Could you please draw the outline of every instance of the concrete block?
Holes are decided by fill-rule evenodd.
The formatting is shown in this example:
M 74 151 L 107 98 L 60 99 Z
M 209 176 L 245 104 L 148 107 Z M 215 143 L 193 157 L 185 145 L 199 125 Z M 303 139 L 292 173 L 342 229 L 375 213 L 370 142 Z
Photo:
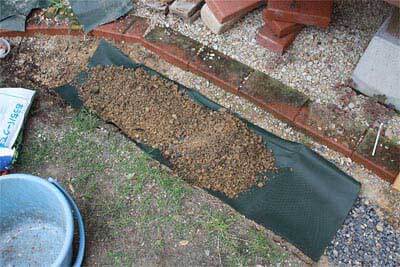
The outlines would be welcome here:
M 207 4 L 206 4 L 202 7 L 201 12 L 201 17 L 203 22 L 213 33 L 220 34 L 226 31 L 232 27 L 241 17 L 237 17 L 229 21 L 221 24 L 213 13 L 209 8 Z
M 199 11 L 203 4 L 204 4 L 204 0 L 175 0 L 170 6 L 169 8 L 170 12 L 179 16 L 185 19 L 189 19 L 192 16 L 198 11 Z
M 365 52 L 361 58 L 352 76 L 353 82 L 357 90 L 369 96 L 380 95 L 386 96 L 386 103 L 394 105 L 396 109 L 400 111 L 400 43 L 399 32 L 400 26 L 399 13 L 398 8 L 383 24 L 371 41 Z

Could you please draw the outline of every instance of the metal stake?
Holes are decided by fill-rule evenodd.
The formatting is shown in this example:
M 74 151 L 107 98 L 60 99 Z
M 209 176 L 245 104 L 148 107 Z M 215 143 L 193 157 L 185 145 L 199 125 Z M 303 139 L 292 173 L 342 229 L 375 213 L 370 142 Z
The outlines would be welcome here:
M 383 123 L 381 123 L 379 127 L 375 142 L 372 154 L 372 156 L 375 156 L 376 150 L 380 136 L 381 131 L 383 126 Z

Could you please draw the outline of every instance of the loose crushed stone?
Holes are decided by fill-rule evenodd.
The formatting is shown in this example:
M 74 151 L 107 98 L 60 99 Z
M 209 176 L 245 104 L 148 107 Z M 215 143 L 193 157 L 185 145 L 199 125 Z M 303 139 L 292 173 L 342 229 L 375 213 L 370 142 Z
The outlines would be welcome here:
M 400 262 L 400 233 L 379 216 L 377 211 L 377 207 L 369 203 L 369 201 L 363 198 L 359 198 L 348 215 L 342 227 L 337 233 L 334 239 L 331 243 L 326 252 L 331 262 L 339 266 L 399 266 Z
M 267 177 L 264 173 L 275 170 L 275 160 L 272 153 L 265 148 L 260 137 L 247 128 L 246 124 L 226 110 L 213 111 L 193 102 L 172 82 L 155 75 L 151 75 L 141 68 L 135 70 L 118 67 L 98 67 L 91 70 L 89 78 L 79 89 L 81 95 L 85 102 L 85 106 L 94 111 L 105 120 L 114 123 L 126 134 L 137 141 L 161 150 L 162 154 L 172 165 L 173 170 L 179 175 L 191 183 L 197 186 L 222 192 L 229 196 L 233 197 L 255 185 L 263 186 Z

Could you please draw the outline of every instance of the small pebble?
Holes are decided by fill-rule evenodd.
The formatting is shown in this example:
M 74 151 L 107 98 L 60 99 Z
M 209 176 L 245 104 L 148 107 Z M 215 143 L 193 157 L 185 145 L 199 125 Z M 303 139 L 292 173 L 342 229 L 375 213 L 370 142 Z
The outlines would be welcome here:
M 400 260 L 400 233 L 394 229 L 391 225 L 385 223 L 379 215 L 378 209 L 366 200 L 359 198 L 353 207 L 341 228 L 337 233 L 335 237 L 326 251 L 330 261 L 334 265 L 345 265 L 351 266 L 355 265 L 372 266 L 399 266 Z

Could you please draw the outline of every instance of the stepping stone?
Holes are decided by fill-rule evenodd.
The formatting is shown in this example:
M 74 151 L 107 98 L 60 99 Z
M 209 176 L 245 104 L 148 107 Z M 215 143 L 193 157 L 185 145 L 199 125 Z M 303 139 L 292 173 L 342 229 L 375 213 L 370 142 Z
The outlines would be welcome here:
M 400 77 L 399 73 L 400 67 L 400 21 L 399 10 L 397 9 L 384 23 L 372 39 L 365 52 L 361 58 L 352 76 L 352 79 L 356 89 L 361 92 L 369 96 L 380 95 L 386 96 L 386 103 L 394 105 L 395 108 L 400 111 Z
M 264 12 L 266 17 L 271 20 L 276 20 L 289 22 L 293 22 L 306 25 L 312 25 L 327 28 L 331 20 L 331 15 L 333 7 L 333 0 L 315 0 L 311 1 L 307 0 L 269 0 L 268 5 Z
M 271 29 L 276 36 L 280 38 L 285 36 L 293 32 L 296 32 L 300 30 L 304 27 L 304 25 L 291 22 L 286 22 L 275 20 L 271 20 L 267 18 L 264 17 L 264 21 L 267 26 Z
M 215 16 L 218 21 L 222 24 L 233 20 L 238 19 L 254 9 L 262 5 L 266 1 L 260 0 L 206 0 L 206 4 L 210 7 L 209 8 Z
M 275 35 L 268 25 L 265 25 L 259 29 L 257 36 L 257 41 L 261 46 L 265 47 L 274 52 L 278 53 L 283 54 L 284 52 L 290 45 L 295 39 L 295 38 L 299 32 L 300 32 L 301 28 L 285 36 L 280 38 Z
M 177 15 L 182 18 L 187 19 L 194 15 L 197 11 L 199 11 L 204 3 L 204 0 L 176 0 L 170 5 L 169 9 L 172 13 Z
M 224 23 L 220 23 L 217 19 L 215 15 L 213 13 L 209 8 L 207 4 L 206 4 L 202 7 L 201 12 L 201 17 L 203 22 L 212 32 L 216 34 L 220 34 L 226 31 L 232 27 L 240 18 L 240 17 L 234 19 L 230 21 Z

